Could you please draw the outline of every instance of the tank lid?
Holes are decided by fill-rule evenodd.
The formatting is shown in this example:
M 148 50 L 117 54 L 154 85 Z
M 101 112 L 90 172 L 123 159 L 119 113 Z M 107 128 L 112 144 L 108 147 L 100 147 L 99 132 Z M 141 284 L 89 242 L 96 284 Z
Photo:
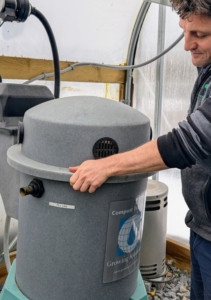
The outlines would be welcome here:
M 139 125 L 141 121 L 142 123 L 149 122 L 149 119 L 143 114 L 137 110 L 129 106 L 119 102 L 112 100 L 100 97 L 90 96 L 72 96 L 54 100 L 47 102 L 43 103 L 34 107 L 26 112 L 26 116 L 32 120 L 37 120 L 37 122 L 43 122 L 48 123 L 52 126 L 52 122 L 58 126 L 66 125 L 64 126 L 68 127 L 71 125 L 78 126 L 94 126 L 98 127 L 103 126 L 107 126 L 111 127 L 118 126 Z
M 148 118 L 137 110 L 131 107 L 121 103 L 103 98 L 90 96 L 75 96 L 50 101 L 43 103 L 28 110 L 25 114 L 22 129 L 24 133 L 21 146 L 14 146 L 9 149 L 8 154 L 8 163 L 17 170 L 26 174 L 48 179 L 64 181 L 69 182 L 70 174 L 67 166 L 75 166 L 80 164 L 87 159 L 99 158 L 99 154 L 104 150 L 103 154 L 108 153 L 112 155 L 119 152 L 124 152 L 140 146 L 149 140 L 150 126 Z M 138 173 L 129 175 L 110 178 L 106 183 L 134 181 L 151 176 L 152 173 Z
M 41 163 L 28 158 L 22 153 L 21 149 L 21 145 L 15 145 L 10 147 L 7 153 L 7 160 L 10 166 L 19 171 L 26 174 L 37 177 L 52 180 L 65 182 L 69 182 L 70 178 L 73 174 L 68 169 Z M 139 173 L 120 176 L 110 177 L 105 183 L 118 183 L 136 181 L 140 180 L 140 179 L 152 176 L 155 172 L 147 172 L 143 173 Z
M 54 100 L 43 103 L 27 111 L 24 117 L 23 124 L 23 146 L 22 151 L 25 156 L 39 162 L 64 168 L 68 165 L 79 165 L 84 161 L 90 159 L 99 158 L 133 149 L 147 142 L 150 136 L 150 122 L 147 117 L 137 110 L 127 105 L 111 100 L 99 97 L 87 96 L 73 96 Z

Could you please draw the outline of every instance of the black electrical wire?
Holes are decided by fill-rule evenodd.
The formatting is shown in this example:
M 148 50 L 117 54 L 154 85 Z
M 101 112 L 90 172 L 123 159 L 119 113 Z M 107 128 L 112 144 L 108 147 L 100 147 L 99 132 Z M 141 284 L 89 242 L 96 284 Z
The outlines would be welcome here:
M 122 70 L 131 70 L 133 69 L 142 67 L 153 62 L 161 57 L 171 50 L 184 36 L 184 34 L 181 34 L 178 39 L 166 49 L 165 50 L 155 57 L 143 63 L 137 65 L 121 66 L 110 65 L 95 63 L 92 62 L 78 63 L 73 64 L 66 68 L 60 71 L 62 72 L 59 73 L 63 74 L 67 72 L 72 71 L 77 67 L 82 66 L 86 66 L 86 65 L 113 69 Z M 53 75 L 53 73 L 44 73 L 42 74 L 37 76 L 23 83 L 25 84 L 29 84 L 37 80 L 46 79 L 44 78 L 52 77 Z
M 60 67 L 59 56 L 57 47 L 53 32 L 47 20 L 41 12 L 39 11 L 34 7 L 32 7 L 31 10 L 31 15 L 33 15 L 39 19 L 45 28 L 49 38 L 53 54 L 54 67 L 55 85 L 54 90 L 54 94 L 55 98 L 59 98 L 60 92 Z

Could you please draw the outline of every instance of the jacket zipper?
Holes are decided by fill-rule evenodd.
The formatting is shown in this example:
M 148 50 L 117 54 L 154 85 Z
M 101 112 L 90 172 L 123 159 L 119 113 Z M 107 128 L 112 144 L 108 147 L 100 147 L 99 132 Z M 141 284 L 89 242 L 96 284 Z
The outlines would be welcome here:
M 190 114 L 192 113 L 196 104 L 199 93 L 202 87 L 206 81 L 209 77 L 210 75 L 211 77 L 211 69 L 209 69 L 208 73 L 203 76 L 205 76 L 202 81 L 197 90 L 195 94 L 195 96 L 191 104 L 191 107 L 189 113 Z

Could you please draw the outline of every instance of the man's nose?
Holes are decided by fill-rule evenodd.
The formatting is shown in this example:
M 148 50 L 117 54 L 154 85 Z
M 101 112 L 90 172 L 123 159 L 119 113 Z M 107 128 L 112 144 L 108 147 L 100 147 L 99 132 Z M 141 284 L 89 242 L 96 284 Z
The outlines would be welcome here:
M 190 37 L 192 36 L 188 33 L 185 33 L 184 37 L 185 37 L 184 49 L 187 51 L 195 50 L 198 46 L 196 41 L 195 41 L 194 37 Z

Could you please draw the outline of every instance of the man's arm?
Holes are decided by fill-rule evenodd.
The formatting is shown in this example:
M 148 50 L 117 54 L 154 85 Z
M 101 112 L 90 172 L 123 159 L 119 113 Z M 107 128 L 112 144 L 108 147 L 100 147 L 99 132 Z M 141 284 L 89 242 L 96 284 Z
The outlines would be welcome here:
M 106 181 L 109 177 L 114 176 L 143 172 L 148 172 L 161 170 L 169 168 L 176 168 L 183 169 L 187 167 L 190 167 L 198 161 L 208 158 L 211 154 L 211 97 L 209 97 L 195 112 L 188 116 L 187 121 L 179 122 L 179 129 L 174 129 L 169 133 L 158 138 L 158 139 L 145 144 L 133 150 L 115 155 L 104 159 L 87 161 L 76 167 L 71 167 L 70 171 L 76 173 L 70 178 L 70 183 L 75 190 L 86 191 L 93 192 Z
M 153 140 L 133 150 L 126 152 L 118 154 L 105 158 L 97 160 L 90 160 L 86 161 L 79 166 L 75 167 L 70 167 L 69 170 L 74 173 L 70 179 L 70 184 L 75 190 L 79 190 L 82 192 L 88 191 L 92 193 L 106 181 L 109 177 L 114 176 L 136 173 L 163 170 L 168 168 L 163 161 L 159 152 L 157 144 L 157 140 Z

